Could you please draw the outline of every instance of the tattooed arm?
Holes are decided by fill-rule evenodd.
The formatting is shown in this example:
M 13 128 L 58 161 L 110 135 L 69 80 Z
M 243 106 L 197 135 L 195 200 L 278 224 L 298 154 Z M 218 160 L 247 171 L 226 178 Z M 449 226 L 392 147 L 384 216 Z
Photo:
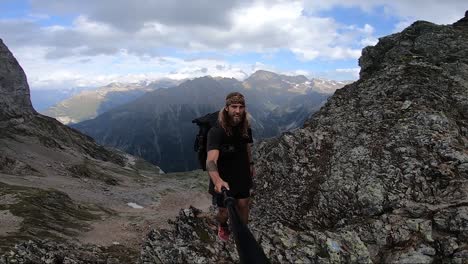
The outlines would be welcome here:
M 215 191 L 219 193 L 221 192 L 221 189 L 224 185 L 229 191 L 229 187 L 228 183 L 222 180 L 219 174 L 217 166 L 217 162 L 219 155 L 219 150 L 214 149 L 209 151 L 208 152 L 206 164 L 207 171 L 209 175 L 215 186 Z

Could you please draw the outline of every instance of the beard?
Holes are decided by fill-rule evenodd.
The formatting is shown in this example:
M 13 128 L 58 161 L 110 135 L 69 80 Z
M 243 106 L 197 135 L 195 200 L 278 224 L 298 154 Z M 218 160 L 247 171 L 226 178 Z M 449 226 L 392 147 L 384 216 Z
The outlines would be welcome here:
M 244 116 L 241 114 L 229 114 L 229 121 L 232 126 L 236 126 L 243 122 L 243 120 Z

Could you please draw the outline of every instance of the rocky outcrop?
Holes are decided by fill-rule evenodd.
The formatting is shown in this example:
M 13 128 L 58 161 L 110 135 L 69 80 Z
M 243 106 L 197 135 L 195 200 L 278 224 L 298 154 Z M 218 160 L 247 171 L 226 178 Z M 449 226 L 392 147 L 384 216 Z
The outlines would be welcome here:
M 434 263 L 465 263 L 468 258 L 468 31 L 463 18 L 453 25 L 441 26 L 419 20 L 400 33 L 381 38 L 376 46 L 365 48 L 359 61 L 361 67 L 360 80 L 337 91 L 323 108 L 309 119 L 302 128 L 262 143 L 256 147 L 257 174 L 251 227 L 271 261 L 275 263 Z M 185 238 L 184 252 L 170 251 L 177 256 L 195 255 L 218 262 L 217 251 L 201 250 L 195 245 L 200 238 Z M 161 259 L 167 258 L 166 251 L 153 251 Z M 147 240 L 163 242 L 159 233 Z M 176 229 L 174 236 L 180 235 L 180 229 Z
M 0 38 L 0 117 L 0 121 L 13 117 L 34 114 L 35 110 L 33 109 L 29 95 L 29 87 L 27 83 L 25 73 L 12 54 L 4 44 Z
M 7 47 L 3 43 L 0 38 L 0 140 L 5 139 L 13 139 L 17 141 L 25 142 L 31 140 L 38 141 L 43 145 L 47 147 L 62 149 L 70 149 L 97 159 L 114 162 L 120 164 L 124 164 L 124 158 L 119 154 L 108 150 L 101 146 L 97 145 L 91 137 L 82 134 L 75 130 L 65 126 L 54 119 L 38 114 L 33 108 L 31 104 L 29 88 L 25 74 L 23 70 Z M 8 152 L 3 152 L 3 154 L 8 154 Z
M 337 91 L 324 107 L 307 122 L 304 128 L 258 147 L 259 173 L 257 184 L 256 214 L 264 223 L 281 222 L 292 228 L 296 227 L 307 230 L 328 230 L 337 236 L 340 232 L 353 232 L 356 239 L 361 240 L 373 262 L 429 263 L 436 260 L 458 262 L 467 257 L 468 205 L 468 175 L 466 169 L 468 162 L 468 37 L 468 29 L 451 26 L 440 26 L 420 21 L 401 32 L 381 39 L 376 46 L 364 49 L 360 62 L 361 67 L 360 80 Z M 340 251 L 345 251 L 350 245 L 340 244 Z

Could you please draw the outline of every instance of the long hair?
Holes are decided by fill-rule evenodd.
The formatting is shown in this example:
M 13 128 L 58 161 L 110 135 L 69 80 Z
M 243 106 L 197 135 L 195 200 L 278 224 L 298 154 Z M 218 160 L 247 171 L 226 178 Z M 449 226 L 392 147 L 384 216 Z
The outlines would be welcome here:
M 232 128 L 233 129 L 232 125 L 229 121 L 229 116 L 228 112 L 224 106 L 219 112 L 218 117 L 218 121 L 220 125 L 224 130 L 229 137 L 233 134 Z M 245 111 L 242 116 L 243 120 L 240 124 L 240 129 L 242 137 L 247 138 L 249 137 L 248 130 L 249 127 L 250 129 L 250 123 L 249 119 L 250 113 L 249 115 L 247 111 Z

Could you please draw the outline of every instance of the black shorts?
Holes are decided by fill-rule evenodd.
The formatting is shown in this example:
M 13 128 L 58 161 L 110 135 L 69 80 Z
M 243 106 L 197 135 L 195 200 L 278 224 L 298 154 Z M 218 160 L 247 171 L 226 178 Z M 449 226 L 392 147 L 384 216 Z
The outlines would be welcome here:
M 221 208 L 225 208 L 224 201 L 224 195 L 221 193 L 213 193 L 212 196 L 212 204 L 216 206 Z M 250 196 L 250 190 L 247 191 L 239 192 L 233 195 L 228 191 L 228 196 L 230 196 L 236 199 L 242 199 L 249 198 Z

